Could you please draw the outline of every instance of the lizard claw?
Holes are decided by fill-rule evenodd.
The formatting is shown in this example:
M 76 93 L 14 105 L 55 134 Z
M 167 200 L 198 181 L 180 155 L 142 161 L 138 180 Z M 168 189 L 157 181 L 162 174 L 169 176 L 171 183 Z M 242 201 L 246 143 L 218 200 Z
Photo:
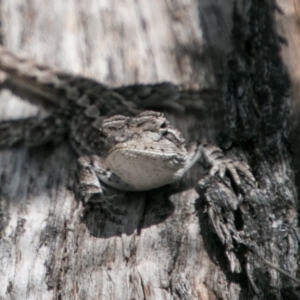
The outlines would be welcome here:
M 210 176 L 214 176 L 218 173 L 219 177 L 223 179 L 227 170 L 231 176 L 233 180 L 237 185 L 241 185 L 241 181 L 239 173 L 246 179 L 249 183 L 254 184 L 256 181 L 252 173 L 251 173 L 249 165 L 243 161 L 236 161 L 224 156 L 224 154 L 220 148 L 213 144 L 208 143 L 204 143 L 202 149 L 204 157 L 208 163 L 212 166 L 210 172 L 209 171 Z
M 239 173 L 244 177 L 251 183 L 255 183 L 256 181 L 253 175 L 250 170 L 250 167 L 243 161 L 235 161 L 231 159 L 223 157 L 214 161 L 211 169 L 209 173 L 211 176 L 215 176 L 218 172 L 220 178 L 224 178 L 225 174 L 227 170 L 230 174 L 233 180 L 237 185 L 241 185 L 241 181 Z

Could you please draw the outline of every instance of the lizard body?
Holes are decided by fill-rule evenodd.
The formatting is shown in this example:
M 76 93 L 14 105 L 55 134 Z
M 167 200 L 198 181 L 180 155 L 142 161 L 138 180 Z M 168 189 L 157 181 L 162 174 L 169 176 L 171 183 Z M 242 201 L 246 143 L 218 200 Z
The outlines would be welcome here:
M 62 72 L 26 59 L 22 59 L 0 46 L 0 70 L 6 73 L 9 78 L 14 84 L 39 96 L 42 100 L 38 104 L 49 110 L 50 116 L 43 119 L 32 118 L 21 120 L 0 122 L 0 147 L 9 147 L 19 143 L 23 143 L 28 146 L 34 146 L 48 142 L 58 135 L 67 134 L 75 151 L 79 156 L 78 162 L 79 176 L 79 191 L 87 203 L 94 195 L 103 196 L 101 181 L 117 189 L 127 191 L 141 191 L 150 190 L 179 180 L 200 158 L 211 165 L 211 176 L 218 172 L 222 178 L 226 170 L 230 172 L 237 185 L 241 183 L 238 172 L 251 181 L 255 180 L 246 163 L 226 158 L 217 146 L 207 143 L 194 142 L 187 146 L 179 130 L 172 126 L 162 113 L 145 109 L 148 104 L 146 100 L 139 108 L 136 100 L 132 102 L 127 100 L 123 95 L 128 91 L 124 87 L 113 90 L 94 80 L 83 77 Z M 162 83 L 154 102 L 160 99 L 160 105 L 170 106 L 170 97 L 160 91 L 168 90 L 171 96 L 174 85 L 167 83 Z M 138 91 L 140 98 L 151 96 L 151 86 L 140 85 Z

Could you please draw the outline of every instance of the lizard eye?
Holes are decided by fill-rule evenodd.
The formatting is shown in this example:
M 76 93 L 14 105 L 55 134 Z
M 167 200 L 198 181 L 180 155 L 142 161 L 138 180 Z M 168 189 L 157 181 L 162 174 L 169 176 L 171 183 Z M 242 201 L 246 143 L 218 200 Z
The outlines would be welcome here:
M 175 144 L 180 146 L 181 145 L 185 143 L 185 141 L 181 133 L 182 132 L 180 132 L 174 128 L 170 126 L 167 126 L 167 129 L 160 130 L 161 134 L 161 136 L 171 141 Z

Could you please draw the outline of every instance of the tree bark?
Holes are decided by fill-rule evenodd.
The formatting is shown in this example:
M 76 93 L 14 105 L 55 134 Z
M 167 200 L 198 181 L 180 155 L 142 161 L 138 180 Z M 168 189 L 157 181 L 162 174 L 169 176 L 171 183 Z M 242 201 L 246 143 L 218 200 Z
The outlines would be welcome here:
M 291 162 L 290 144 L 296 135 L 289 136 L 288 118 L 289 82 L 280 54 L 281 39 L 277 31 L 292 41 L 293 31 L 288 27 L 292 14 L 279 14 L 269 0 L 222 1 L 200 0 L 174 1 L 58 0 L 54 1 L 38 0 L 1 0 L 1 35 L 3 44 L 17 54 L 72 72 L 95 78 L 111 87 L 140 83 L 154 83 L 170 81 L 181 86 L 182 90 L 172 95 L 179 103 L 184 102 L 187 107 L 185 113 L 166 110 L 167 116 L 183 133 L 187 141 L 203 138 L 218 142 L 229 156 L 248 161 L 257 180 L 257 187 L 244 181 L 239 188 L 231 182 L 205 176 L 205 171 L 198 164 L 180 183 L 143 193 L 125 193 L 114 202 L 127 212 L 121 216 L 121 224 L 116 224 L 97 211 L 91 211 L 83 221 L 80 217 L 81 206 L 74 194 L 76 157 L 67 143 L 50 145 L 29 149 L 23 147 L 0 150 L 0 166 L 1 182 L 0 299 L 292 299 L 300 299 L 294 281 L 270 267 L 270 263 L 285 270 L 295 277 L 298 271 L 298 243 L 299 231 L 297 211 L 298 202 L 292 167 L 300 165 L 297 157 Z M 0 120 L 46 114 L 2 88 L 0 98 Z M 291 57 L 294 50 L 285 45 L 282 52 L 291 73 L 295 72 Z M 297 11 L 292 1 L 277 1 L 284 11 Z M 294 100 L 299 94 L 296 79 L 291 75 Z M 300 48 L 300 43 L 295 42 L 294 49 Z

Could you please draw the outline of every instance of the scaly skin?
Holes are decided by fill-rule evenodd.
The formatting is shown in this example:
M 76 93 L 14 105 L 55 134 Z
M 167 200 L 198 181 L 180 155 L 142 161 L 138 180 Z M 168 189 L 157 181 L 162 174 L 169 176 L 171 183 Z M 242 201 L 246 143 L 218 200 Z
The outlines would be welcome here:
M 19 58 L 4 48 L 0 46 L 0 70 L 5 72 L 13 86 L 17 86 L 38 96 L 34 103 L 42 106 L 50 111 L 51 115 L 44 119 L 32 118 L 13 121 L 7 121 L 0 123 L 0 147 L 10 147 L 21 142 L 28 146 L 34 146 L 46 143 L 60 135 L 67 134 L 76 153 L 80 156 L 78 160 L 79 170 L 79 187 L 80 193 L 87 203 L 95 195 L 103 196 L 101 181 L 119 190 L 140 191 L 150 190 L 173 182 L 181 179 L 188 170 L 200 159 L 212 166 L 211 175 L 218 173 L 223 177 L 227 169 L 237 185 L 241 184 L 239 172 L 251 182 L 255 180 L 246 163 L 240 161 L 236 162 L 224 156 L 221 150 L 215 145 L 195 142 L 187 147 L 181 134 L 176 128 L 171 126 L 162 113 L 147 110 L 152 101 L 153 106 L 172 107 L 178 110 L 184 111 L 182 104 L 172 100 L 176 86 L 166 83 L 155 85 L 139 85 L 120 88 L 113 90 L 94 80 L 58 71 L 32 61 Z M 134 101 L 128 101 L 129 96 Z

